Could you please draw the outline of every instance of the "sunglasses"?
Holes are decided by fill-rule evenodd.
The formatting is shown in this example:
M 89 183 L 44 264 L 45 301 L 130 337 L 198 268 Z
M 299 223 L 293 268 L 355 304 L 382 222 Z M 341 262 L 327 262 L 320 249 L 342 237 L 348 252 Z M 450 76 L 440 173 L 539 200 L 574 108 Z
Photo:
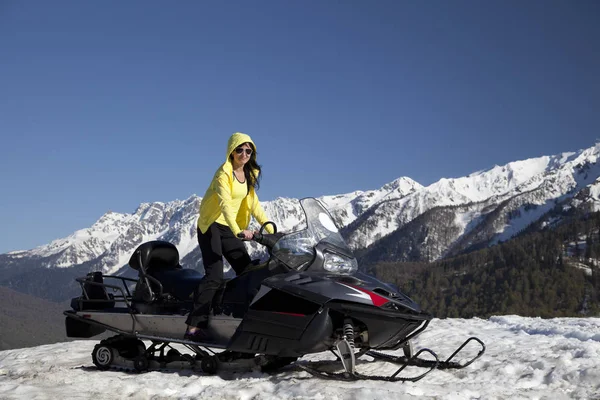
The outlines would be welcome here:
M 245 150 L 246 155 L 250 156 L 252 154 L 253 150 L 249 148 L 241 148 L 239 147 L 235 149 L 236 154 L 242 154 Z

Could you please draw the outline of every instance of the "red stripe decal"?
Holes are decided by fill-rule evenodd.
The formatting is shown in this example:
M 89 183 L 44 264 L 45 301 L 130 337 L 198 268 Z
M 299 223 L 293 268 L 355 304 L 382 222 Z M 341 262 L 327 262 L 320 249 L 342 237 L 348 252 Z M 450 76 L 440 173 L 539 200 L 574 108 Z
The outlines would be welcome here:
M 390 300 L 383 297 L 375 293 L 357 286 L 352 285 L 348 285 L 356 289 L 368 294 L 370 297 L 372 301 L 375 306 L 380 307 L 385 304 L 389 302 Z
M 292 316 L 299 317 L 304 317 L 307 315 L 297 313 L 281 312 L 275 312 L 273 313 L 279 314 Z

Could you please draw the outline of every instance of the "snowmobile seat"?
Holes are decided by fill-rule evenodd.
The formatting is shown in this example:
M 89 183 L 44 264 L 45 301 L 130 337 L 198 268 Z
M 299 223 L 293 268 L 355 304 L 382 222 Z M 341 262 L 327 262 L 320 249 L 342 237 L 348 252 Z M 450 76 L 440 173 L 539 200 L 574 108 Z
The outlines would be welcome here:
M 160 281 L 163 287 L 163 292 L 170 294 L 179 300 L 183 301 L 192 299 L 191 297 L 203 277 L 199 272 L 193 269 L 181 268 L 173 270 L 151 270 L 148 274 Z
M 179 256 L 177 248 L 171 243 L 164 241 L 152 241 L 144 243 L 137 248 L 131 257 L 129 263 L 130 267 L 140 272 L 140 278 L 147 275 L 156 279 L 161 283 L 164 294 L 169 294 L 181 301 L 189 300 L 203 276 L 197 271 L 193 269 L 183 269 L 179 263 Z M 153 291 L 157 291 L 158 288 L 151 284 Z
M 164 241 L 151 241 L 142 244 L 136 249 L 130 258 L 129 262 L 129 266 L 138 271 L 145 273 L 151 269 L 173 269 L 182 268 L 179 264 L 179 254 L 176 247 L 171 243 Z

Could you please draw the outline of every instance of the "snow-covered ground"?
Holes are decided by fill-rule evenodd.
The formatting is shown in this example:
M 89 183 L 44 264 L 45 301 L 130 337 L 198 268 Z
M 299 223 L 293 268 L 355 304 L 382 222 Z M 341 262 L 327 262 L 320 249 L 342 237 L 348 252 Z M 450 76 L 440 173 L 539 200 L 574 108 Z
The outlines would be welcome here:
M 600 318 L 570 318 L 544 319 L 513 316 L 498 316 L 488 319 L 457 319 L 433 320 L 429 328 L 415 341 L 416 347 L 432 347 L 441 358 L 446 357 L 468 336 L 477 336 L 486 343 L 487 351 L 480 359 L 463 370 L 447 371 L 434 371 L 417 383 L 393 383 L 372 381 L 342 382 L 318 379 L 292 366 L 272 375 L 259 372 L 231 374 L 212 376 L 187 371 L 171 372 L 151 372 L 139 374 L 116 371 L 98 371 L 92 363 L 90 354 L 97 341 L 89 340 L 4 351 L 0 352 L 0 399 L 266 399 L 413 399 L 417 398 L 456 399 L 600 399 Z M 373 362 L 368 358 L 356 366 L 360 373 L 382 374 L 393 369 L 388 363 Z M 331 358 L 324 353 L 299 360 Z

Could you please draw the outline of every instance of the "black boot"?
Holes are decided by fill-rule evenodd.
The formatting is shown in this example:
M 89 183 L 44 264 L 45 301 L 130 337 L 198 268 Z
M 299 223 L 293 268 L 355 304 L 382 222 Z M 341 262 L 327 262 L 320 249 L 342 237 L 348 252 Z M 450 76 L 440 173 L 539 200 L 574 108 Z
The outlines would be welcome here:
M 200 328 L 196 328 L 192 333 L 188 327 L 184 336 L 184 340 L 192 341 L 198 343 L 214 343 L 215 339 L 210 334 L 207 329 Z

